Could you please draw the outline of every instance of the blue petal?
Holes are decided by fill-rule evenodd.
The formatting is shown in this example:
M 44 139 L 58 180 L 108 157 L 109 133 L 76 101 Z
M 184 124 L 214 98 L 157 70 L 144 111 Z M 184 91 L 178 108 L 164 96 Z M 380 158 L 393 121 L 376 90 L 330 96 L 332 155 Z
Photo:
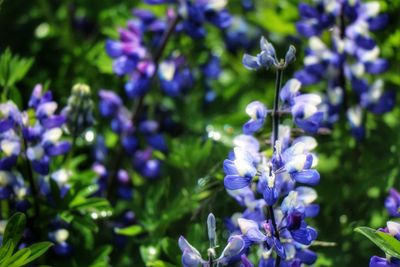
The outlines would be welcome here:
M 367 20 L 369 25 L 369 30 L 372 31 L 380 30 L 384 28 L 387 24 L 389 20 L 389 15 L 387 14 L 381 14 L 375 17 L 372 17 Z
M 136 137 L 134 136 L 127 136 L 122 139 L 122 145 L 127 153 L 130 155 L 133 155 L 136 151 L 138 147 L 138 141 Z
M 318 204 L 311 204 L 305 207 L 305 216 L 308 217 L 314 217 L 318 215 L 320 208 Z
M 252 179 L 239 176 L 240 175 L 227 175 L 224 179 L 224 185 L 226 189 L 230 190 L 234 190 L 243 188 L 249 185 Z
M 313 26 L 306 22 L 297 22 L 296 24 L 296 28 L 299 33 L 305 37 L 311 37 L 317 35 L 319 35 L 320 31 L 316 28 L 318 27 Z
M 317 133 L 320 126 L 319 122 L 308 119 L 305 119 L 295 118 L 294 123 L 295 121 L 296 126 L 297 126 L 305 131 L 305 132 L 310 133 Z M 323 115 L 322 112 L 321 114 Z
M 321 78 L 317 76 L 313 73 L 309 72 L 305 70 L 300 70 L 302 71 L 297 71 L 294 75 L 294 77 L 300 81 L 305 86 L 314 84 L 320 81 Z
M 304 263 L 308 265 L 310 265 L 314 264 L 317 258 L 317 254 L 314 252 L 308 249 L 301 249 L 303 250 L 298 250 L 296 253 L 296 257 L 298 258 Z
M 46 148 L 46 154 L 50 156 L 56 156 L 61 155 L 66 153 L 70 150 L 71 146 L 71 145 L 68 141 L 64 141 L 57 144 L 53 145 L 52 145 Z
M 111 40 L 107 40 L 105 45 L 105 49 L 107 53 L 110 57 L 115 58 L 120 57 L 122 54 L 123 56 L 122 46 L 120 42 Z
M 316 234 L 315 230 L 309 227 L 305 228 L 306 227 L 302 228 L 299 229 L 294 231 L 291 231 L 291 234 L 294 240 L 304 245 L 309 245 L 315 240 L 317 235 Z
M 233 161 L 231 160 L 224 160 L 223 165 L 223 167 L 225 174 L 230 175 L 238 175 L 238 173 L 235 165 Z
M 17 160 L 17 156 L 13 156 L 15 155 L 8 157 L 4 157 L 0 159 L 0 170 L 11 170 L 11 168 L 15 165 Z
M 41 120 L 41 123 L 44 128 L 49 129 L 62 126 L 65 123 L 66 119 L 64 115 L 55 115 L 48 118 Z
M 223 29 L 227 28 L 231 25 L 232 19 L 232 18 L 228 11 L 227 10 L 223 10 L 218 12 L 213 12 L 213 15 L 211 16 L 207 16 L 207 20 L 217 27 Z
M 364 49 L 369 50 L 373 49 L 376 45 L 376 42 L 371 38 L 365 36 L 359 35 L 357 37 L 356 35 L 355 41 L 357 45 Z
M 383 59 L 376 59 L 376 60 L 368 62 L 365 63 L 365 67 L 367 72 L 373 74 L 379 74 L 384 72 L 388 70 L 389 66 L 389 62 L 387 60 Z
M 263 197 L 267 204 L 267 205 L 272 206 L 275 204 L 279 196 L 279 192 L 276 187 L 270 188 L 267 186 L 265 186 L 263 190 Z
M 146 94 L 148 90 L 150 85 L 150 81 L 148 78 L 140 77 L 137 79 L 128 81 L 125 85 L 125 90 L 126 92 L 130 98 L 138 97 L 142 96 Z
M 32 166 L 35 172 L 36 172 L 42 175 L 47 175 L 49 172 L 49 162 L 48 158 L 44 158 L 43 160 L 37 161 L 38 160 L 32 161 Z
M 300 3 L 298 6 L 299 13 L 302 18 L 315 18 L 319 15 L 317 10 L 313 7 L 309 5 L 304 3 Z
M 250 135 L 256 132 L 260 129 L 261 129 L 264 124 L 264 119 L 259 119 L 255 120 L 250 120 L 244 124 L 242 129 L 244 134 L 249 135 Z
M 124 75 L 131 72 L 135 69 L 136 65 L 137 62 L 125 56 L 121 56 L 113 62 L 113 69 L 114 73 L 120 76 Z
M 155 149 L 163 152 L 167 152 L 168 148 L 163 134 L 157 134 L 147 137 L 147 141 L 149 145 L 153 147 Z
M 351 81 L 352 87 L 355 92 L 360 95 L 361 94 L 367 91 L 369 87 L 368 83 L 365 79 L 361 79 L 355 78 L 353 77 Z
M 201 259 L 198 255 L 193 253 L 189 251 L 184 251 L 182 257 L 182 265 L 185 267 L 198 267 L 201 263 Z
M 286 257 L 285 249 L 284 248 L 279 240 L 275 238 L 273 238 L 273 248 L 276 253 L 282 258 L 285 259 Z
M 4 132 L 12 128 L 13 126 L 13 122 L 7 118 L 5 119 L 0 120 L 0 133 Z
M 261 67 L 258 63 L 257 57 L 252 56 L 247 54 L 244 54 L 243 57 L 242 62 L 245 68 L 246 68 L 250 70 L 256 70 L 260 68 Z
M 388 262 L 386 258 L 382 258 L 377 256 L 372 256 L 370 260 L 369 267 L 395 267 L 395 265 Z
M 249 229 L 246 234 L 245 236 L 250 240 L 257 243 L 262 242 L 266 240 L 266 236 L 258 229 Z
M 293 179 L 300 183 L 311 185 L 316 185 L 319 183 L 320 177 L 319 173 L 315 170 L 311 169 L 307 170 L 305 170 L 298 172 L 292 173 L 291 176 Z

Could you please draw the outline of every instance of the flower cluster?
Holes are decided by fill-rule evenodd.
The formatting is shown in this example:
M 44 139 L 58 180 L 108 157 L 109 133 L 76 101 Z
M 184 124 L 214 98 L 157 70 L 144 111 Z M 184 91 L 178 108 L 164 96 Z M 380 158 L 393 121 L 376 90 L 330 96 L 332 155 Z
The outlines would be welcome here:
M 62 127 L 66 120 L 65 116 L 55 114 L 57 107 L 57 103 L 52 100 L 52 95 L 50 91 L 44 93 L 41 85 L 37 85 L 34 89 L 28 105 L 29 109 L 21 113 L 15 104 L 10 101 L 0 105 L 1 119 L 0 135 L 1 151 L 0 169 L 4 171 L 10 171 L 12 167 L 16 165 L 18 156 L 26 156 L 32 165 L 34 171 L 42 175 L 47 175 L 49 172 L 50 158 L 67 153 L 70 148 L 70 143 L 66 141 L 61 140 L 63 132 Z
M 68 116 L 66 113 L 57 114 L 58 104 L 52 100 L 52 91 L 44 92 L 42 85 L 36 85 L 29 101 L 27 110 L 21 112 L 14 103 L 9 101 L 0 105 L 0 146 L 1 150 L 0 167 L 0 200 L 6 200 L 8 209 L 13 212 L 17 211 L 26 212 L 32 206 L 28 197 L 32 196 L 35 209 L 35 216 L 37 216 L 39 208 L 37 200 L 38 196 L 46 196 L 49 204 L 54 205 L 50 188 L 49 179 L 53 179 L 59 185 L 61 197 L 65 196 L 69 189 L 67 182 L 69 175 L 65 169 L 54 171 L 50 168 L 55 157 L 66 154 L 70 149 L 70 143 L 62 139 Z M 67 254 L 70 250 L 69 245 L 65 242 L 68 237 L 68 231 L 64 229 L 58 229 L 49 233 L 49 239 L 55 242 L 54 252 L 60 255 Z M 32 243 L 35 234 L 32 229 L 27 228 L 22 247 Z M 20 163 L 26 165 L 26 172 L 19 173 Z
M 30 202 L 25 198 L 29 193 L 29 189 L 20 173 L 15 171 L 11 172 L 12 171 L 0 171 L 0 200 L 9 200 L 9 205 L 12 210 L 24 212 L 30 207 Z
M 181 95 L 191 87 L 193 83 L 193 79 L 192 74 L 185 61 L 184 57 L 180 56 L 172 56 L 168 59 L 160 63 L 153 57 L 159 57 L 159 55 L 152 56 L 151 52 L 146 48 L 150 45 L 144 42 L 144 37 L 146 33 L 152 34 L 152 41 L 157 46 L 163 45 L 159 43 L 163 32 L 167 31 L 167 22 L 159 19 L 149 11 L 143 10 L 133 10 L 136 19 L 129 21 L 126 29 L 119 29 L 119 41 L 109 40 L 106 43 L 106 51 L 109 56 L 114 59 L 113 66 L 114 73 L 120 76 L 128 75 L 129 79 L 125 86 L 125 91 L 130 98 L 142 97 L 147 93 L 150 87 L 152 77 L 157 74 L 160 78 L 162 90 L 168 95 L 175 97 Z
M 311 186 L 318 184 L 320 177 L 318 172 L 314 169 L 317 163 L 317 158 L 313 151 L 317 145 L 315 138 L 308 136 L 301 136 L 293 139 L 291 126 L 279 124 L 279 117 L 285 114 L 292 114 L 294 124 L 305 132 L 314 133 L 318 132 L 322 118 L 322 113 L 317 109 L 322 100 L 318 95 L 310 94 L 300 94 L 301 83 L 295 79 L 291 79 L 281 89 L 278 83 L 273 111 L 268 110 L 263 103 L 256 101 L 249 104 L 246 109 L 251 119 L 243 125 L 243 134 L 238 136 L 233 140 L 234 148 L 224 163 L 224 185 L 228 192 L 246 210 L 241 214 L 235 214 L 231 219 L 227 220 L 227 225 L 232 234 L 240 233 L 250 241 L 248 245 L 259 247 L 260 266 L 273 266 L 274 262 L 288 265 L 313 264 L 318 256 L 308 248 L 317 237 L 317 231 L 307 224 L 306 218 L 316 216 L 319 211 L 319 206 L 313 203 L 317 197 L 316 191 Z M 248 69 L 275 68 L 278 74 L 294 59 L 294 48 L 290 47 L 284 60 L 278 60 L 272 45 L 262 38 L 261 43 L 261 52 L 256 57 L 245 55 L 242 62 Z M 278 124 L 277 128 L 273 127 L 273 133 L 271 139 L 273 151 L 272 156 L 268 157 L 267 149 L 262 146 L 266 141 L 257 139 L 255 134 L 263 129 L 268 113 L 273 117 L 273 124 Z M 248 259 L 244 255 L 242 259 L 244 266 L 252 266 Z
M 155 150 L 166 152 L 167 148 L 163 135 L 162 119 L 153 120 L 154 116 L 160 117 L 158 103 L 145 104 L 144 98 L 149 91 L 153 79 L 157 77 L 161 90 L 167 95 L 173 97 L 181 96 L 194 86 L 194 77 L 193 72 L 184 56 L 176 50 L 169 54 L 165 53 L 168 41 L 176 34 L 185 32 L 194 38 L 204 37 L 205 33 L 204 23 L 208 22 L 222 29 L 227 28 L 230 24 L 231 18 L 226 9 L 227 1 L 188 1 L 143 1 L 148 4 L 176 4 L 175 9 L 171 7 L 167 9 L 165 18 L 160 18 L 148 10 L 138 9 L 133 10 L 134 19 L 128 21 L 126 28 L 119 29 L 119 40 L 107 40 L 105 47 L 107 53 L 113 60 L 113 72 L 120 76 L 127 76 L 128 80 L 125 85 L 125 90 L 129 98 L 135 98 L 137 105 L 131 110 L 125 107 L 121 98 L 113 92 L 105 90 L 99 91 L 100 101 L 100 112 L 102 116 L 111 120 L 111 129 L 119 135 L 122 148 L 127 154 L 135 170 L 146 178 L 154 178 L 159 177 L 161 162 L 152 155 Z M 220 72 L 220 63 L 218 57 L 210 53 L 209 60 L 201 66 L 201 72 L 204 77 L 205 100 L 209 102 L 215 98 L 215 94 L 212 90 L 212 81 L 218 79 Z M 98 159 L 94 169 L 99 175 L 100 191 L 108 185 L 107 177 L 112 176 L 118 177 L 121 186 L 130 187 L 130 179 L 125 179 L 127 171 L 116 164 L 116 168 L 106 168 L 104 159 Z M 107 154 L 99 151 L 107 149 L 103 144 L 99 144 L 96 154 Z M 145 108 L 149 111 L 143 116 Z
M 128 75 L 128 81 L 125 85 L 125 91 L 130 98 L 143 97 L 149 90 L 152 78 L 156 75 L 159 77 L 162 90 L 168 95 L 174 97 L 180 96 L 187 91 L 193 86 L 194 80 L 192 72 L 183 56 L 172 54 L 167 59 L 160 62 L 160 54 L 154 51 L 153 53 L 147 48 L 152 46 L 159 47 L 165 46 L 164 34 L 170 34 L 177 32 L 184 31 L 194 38 L 205 37 L 205 30 L 203 26 L 204 22 L 209 22 L 220 28 L 225 28 L 229 26 L 231 21 L 230 16 L 225 7 L 227 1 L 197 1 L 193 3 L 190 1 L 184 1 L 179 4 L 179 14 L 175 14 L 175 11 L 171 9 L 168 10 L 166 19 L 160 19 L 148 10 L 134 9 L 133 14 L 136 18 L 129 21 L 126 29 L 119 29 L 119 40 L 108 40 L 106 43 L 106 51 L 109 56 L 114 59 L 113 66 L 114 73 L 120 76 Z M 177 3 L 176 1 L 144 1 L 150 4 Z M 151 36 L 150 40 L 146 39 L 147 35 Z
M 389 17 L 385 14 L 379 14 L 379 2 L 364 3 L 360 0 L 352 1 L 331 1 L 317 0 L 314 6 L 303 3 L 299 5 L 301 20 L 297 24 L 298 33 L 310 39 L 304 60 L 305 68 L 296 73 L 295 77 L 305 85 L 315 84 L 322 81 L 328 81 L 326 98 L 324 100 L 324 119 L 326 126 L 331 127 L 339 118 L 341 107 L 347 108 L 347 117 L 353 133 L 356 139 L 360 140 L 364 138 L 365 132 L 363 125 L 364 109 L 375 114 L 381 114 L 391 110 L 394 106 L 395 96 L 393 91 L 384 91 L 384 80 L 378 79 L 373 81 L 365 74 L 378 74 L 386 71 L 389 67 L 387 61 L 379 57 L 380 51 L 370 32 L 381 29 L 386 25 Z M 330 31 L 332 45 L 325 44 L 320 37 L 324 31 Z M 347 85 L 351 85 L 354 96 L 348 96 Z
M 227 28 L 231 23 L 231 16 L 226 8 L 228 1 L 226 0 L 145 0 L 146 3 L 151 4 L 178 4 L 179 14 L 183 21 L 178 25 L 177 30 L 183 30 L 187 34 L 193 38 L 203 38 L 206 34 L 205 24 L 209 23 L 221 29 Z
M 150 80 L 156 70 L 150 54 L 143 42 L 143 28 L 147 29 L 148 24 L 148 20 L 143 21 L 139 19 L 137 20 L 129 21 L 126 29 L 119 29 L 119 35 L 120 37 L 118 41 L 112 40 L 108 40 L 106 43 L 106 51 L 109 56 L 114 59 L 113 68 L 114 73 L 120 76 L 128 75 L 129 79 L 125 86 L 126 93 L 130 98 L 143 96 L 148 91 L 150 84 Z
M 104 90 L 100 90 L 99 95 L 100 99 L 99 106 L 100 112 L 102 116 L 110 120 L 111 128 L 114 132 L 120 136 L 120 145 L 123 147 L 124 155 L 128 156 L 133 168 L 141 175 L 146 178 L 153 179 L 159 177 L 161 165 L 161 161 L 153 157 L 153 151 L 157 150 L 166 153 L 167 147 L 163 134 L 160 133 L 160 123 L 154 120 L 149 120 L 144 117 L 138 118 L 138 124 L 135 128 L 133 124 L 133 115 L 123 104 L 122 100 L 118 95 L 111 91 Z M 100 191 L 105 190 L 107 187 L 109 173 L 104 165 L 107 153 L 107 148 L 102 137 L 99 137 L 95 153 L 96 163 L 93 168 L 99 176 Z M 118 195 L 124 199 L 130 199 L 132 196 L 131 190 L 127 190 L 131 187 L 131 181 L 130 176 L 127 171 L 120 168 L 117 172 L 119 186 Z M 146 142 L 146 146 L 142 148 L 139 141 L 142 137 Z

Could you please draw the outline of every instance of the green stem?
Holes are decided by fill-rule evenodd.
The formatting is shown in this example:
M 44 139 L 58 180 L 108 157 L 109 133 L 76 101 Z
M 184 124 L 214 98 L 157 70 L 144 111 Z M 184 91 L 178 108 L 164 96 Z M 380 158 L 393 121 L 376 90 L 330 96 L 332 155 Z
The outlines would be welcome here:
M 38 200 L 39 196 L 38 192 L 34 179 L 32 167 L 27 155 L 26 156 L 26 163 L 28 180 L 32 193 L 33 201 L 35 212 L 34 218 L 36 218 L 39 216 L 40 212 L 40 210 Z M 24 138 L 23 142 L 24 142 L 25 153 L 28 147 L 27 144 L 27 142 Z

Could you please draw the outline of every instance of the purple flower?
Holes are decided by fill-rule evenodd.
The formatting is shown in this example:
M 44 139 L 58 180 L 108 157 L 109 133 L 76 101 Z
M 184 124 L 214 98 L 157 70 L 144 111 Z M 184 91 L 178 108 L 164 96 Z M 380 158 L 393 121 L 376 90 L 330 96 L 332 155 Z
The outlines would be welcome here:
M 111 91 L 104 90 L 100 90 L 99 92 L 100 102 L 99 107 L 101 115 L 105 117 L 112 117 L 116 115 L 118 111 L 122 104 L 122 101 L 118 95 Z
M 256 174 L 257 170 L 254 164 L 254 160 L 250 153 L 243 149 L 236 147 L 233 152 L 231 158 L 224 161 L 224 171 L 226 175 L 224 180 L 224 184 L 227 189 L 232 190 L 243 188 L 249 185 L 252 179 Z
M 392 188 L 391 187 L 389 196 L 386 198 L 385 202 L 385 206 L 390 216 L 395 217 L 400 217 L 400 194 L 396 189 Z
M 244 134 L 250 135 L 258 131 L 263 125 L 265 121 L 265 119 L 267 115 L 267 111 L 266 107 L 262 103 L 258 101 L 254 101 L 249 104 L 246 108 L 246 112 L 250 117 L 251 118 L 248 122 L 244 124 L 243 129 Z
M 191 72 L 189 68 L 184 66 L 184 60 L 182 57 L 178 57 L 171 60 L 164 61 L 160 63 L 159 69 L 158 71 L 161 83 L 161 86 L 165 93 L 170 96 L 175 97 L 182 95 L 183 93 L 187 91 L 192 87 L 194 83 L 194 79 Z
M 71 146 L 69 142 L 61 140 L 63 133 L 62 127 L 66 121 L 64 115 L 56 115 L 57 103 L 52 100 L 51 91 L 44 93 L 41 86 L 36 86 L 32 94 L 29 104 L 34 111 L 34 117 L 28 112 L 24 112 L 22 115 L 22 132 L 27 144 L 26 153 L 27 158 L 31 161 L 34 171 L 40 174 L 45 175 L 49 173 L 50 158 L 65 154 L 68 152 Z
M 395 267 L 399 265 L 400 261 L 397 259 L 392 259 L 389 261 L 388 259 L 379 257 L 377 256 L 372 256 L 370 260 L 369 267 Z
M 179 246 L 183 254 L 182 255 L 182 265 L 185 267 L 196 267 L 207 262 L 202 259 L 199 251 L 191 245 L 190 244 L 182 235 L 179 239 Z
M 369 32 L 383 27 L 387 21 L 387 15 L 379 15 L 379 3 L 364 3 L 359 0 L 351 2 L 347 1 L 328 1 L 317 0 L 314 6 L 299 4 L 301 19 L 296 25 L 299 33 L 309 38 L 309 43 L 304 60 L 305 68 L 296 73 L 295 77 L 305 85 L 315 84 L 322 81 L 327 81 L 327 97 L 323 100 L 324 112 L 323 116 L 317 114 L 315 119 L 322 122 L 325 126 L 331 127 L 333 123 L 337 121 L 343 104 L 346 87 L 346 80 L 350 81 L 354 97 L 361 107 L 375 114 L 382 114 L 393 109 L 395 101 L 395 91 L 383 92 L 383 82 L 379 80 L 370 85 L 364 77 L 368 74 L 379 74 L 385 72 L 389 67 L 388 61 L 379 57 L 379 48 Z M 363 125 L 355 126 L 354 121 L 350 121 L 352 132 L 356 139 L 361 141 L 365 136 Z M 318 36 L 329 29 L 332 45 L 328 47 Z M 310 121 L 297 121 L 298 126 L 312 132 L 316 129 Z M 354 113 L 351 109 L 348 113 Z M 340 24 L 344 20 L 344 25 Z
M 275 50 L 271 43 L 269 43 L 263 36 L 260 41 L 260 45 L 261 51 L 257 56 L 253 56 L 246 54 L 245 53 L 242 60 L 243 66 L 250 70 L 257 70 L 263 67 L 263 68 L 268 69 L 273 66 L 278 66 L 279 64 L 278 60 L 277 59 Z

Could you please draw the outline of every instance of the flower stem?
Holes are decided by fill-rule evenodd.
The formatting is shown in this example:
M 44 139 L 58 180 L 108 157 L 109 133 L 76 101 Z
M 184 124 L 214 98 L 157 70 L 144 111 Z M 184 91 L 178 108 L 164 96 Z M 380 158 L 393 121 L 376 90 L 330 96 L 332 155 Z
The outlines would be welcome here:
M 281 115 L 279 111 L 279 94 L 281 87 L 282 81 L 283 69 L 279 68 L 276 71 L 276 72 L 275 93 L 273 111 L 272 113 L 273 137 L 272 143 L 273 147 L 273 151 L 275 151 L 275 144 L 278 139 L 279 129 L 280 115 Z
M 281 87 L 282 81 L 283 72 L 283 68 L 277 68 L 276 71 L 275 94 L 274 99 L 274 103 L 272 115 L 272 127 L 273 133 L 272 137 L 273 137 L 272 141 L 273 151 L 275 152 L 276 148 L 275 146 L 276 142 L 278 139 L 280 118 L 279 107 L 279 95 Z M 275 238 L 279 241 L 280 241 L 280 237 L 278 228 L 276 222 L 273 206 L 268 206 L 268 213 L 271 220 L 274 231 Z M 275 267 L 279 267 L 281 259 L 279 255 L 276 255 Z
M 26 163 L 28 179 L 32 193 L 35 212 L 34 218 L 39 216 L 40 212 L 38 201 L 39 194 L 34 180 L 32 166 L 26 154 Z M 23 141 L 24 143 L 25 152 L 27 150 L 28 146 L 27 147 L 27 142 L 24 137 Z
M 214 265 L 213 257 L 212 256 L 210 252 L 209 255 L 209 260 L 208 258 L 209 267 L 213 267 Z
M 155 66 L 154 72 L 150 78 L 151 82 L 152 83 L 157 75 L 160 60 L 165 50 L 167 44 L 181 18 L 180 15 L 176 15 L 169 23 L 168 27 L 161 38 L 160 43 L 154 55 L 153 59 Z M 107 197 L 110 201 L 115 190 L 116 183 L 115 182 L 119 167 L 121 162 L 123 158 L 123 147 L 120 145 L 115 158 L 113 167 L 108 178 L 108 183 Z M 141 95 L 135 102 L 132 107 L 132 113 L 131 120 L 133 125 L 136 125 L 138 122 L 142 108 L 143 108 L 144 100 L 145 95 Z

